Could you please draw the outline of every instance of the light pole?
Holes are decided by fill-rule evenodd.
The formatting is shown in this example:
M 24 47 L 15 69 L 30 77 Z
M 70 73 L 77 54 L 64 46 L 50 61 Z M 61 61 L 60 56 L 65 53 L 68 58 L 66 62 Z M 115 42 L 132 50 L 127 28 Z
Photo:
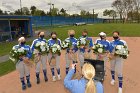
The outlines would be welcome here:
M 52 13 L 52 5 L 54 10 L 54 4 L 50 3 L 47 4 L 50 5 L 50 10 L 51 22 L 51 28 L 53 24 Z
M 52 4 L 53 8 L 54 10 L 54 4 Z
M 21 0 L 20 0 L 20 4 L 21 14 L 22 16 L 22 4 Z
M 95 16 L 94 15 L 95 13 L 93 8 L 93 24 L 95 20 L 94 21 Z
M 52 4 L 53 8 L 51 11 L 51 24 L 53 27 L 53 18 L 54 14 L 53 16 L 54 8 L 54 4 Z M 52 12 L 52 10 L 53 10 L 53 11 Z

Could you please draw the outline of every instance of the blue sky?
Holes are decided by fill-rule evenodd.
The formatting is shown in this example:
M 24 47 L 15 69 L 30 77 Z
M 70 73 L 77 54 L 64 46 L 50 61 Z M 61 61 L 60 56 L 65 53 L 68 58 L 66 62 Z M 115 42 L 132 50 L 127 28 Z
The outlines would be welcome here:
M 46 11 L 48 11 L 49 7 L 48 3 L 50 2 L 54 4 L 55 6 L 56 7 L 62 9 L 60 8 L 64 8 L 68 11 L 66 12 L 73 13 L 79 13 L 81 9 L 82 10 L 86 10 L 92 12 L 92 8 L 93 10 L 94 8 L 96 13 L 99 13 L 100 16 L 102 16 L 102 12 L 106 9 L 111 9 L 111 3 L 115 0 L 22 0 L 22 6 L 29 7 L 33 5 L 35 5 L 37 8 L 42 9 Z M 20 0 L 0 0 L 0 8 L 7 11 L 13 11 L 20 8 L 19 4 L 20 2 Z

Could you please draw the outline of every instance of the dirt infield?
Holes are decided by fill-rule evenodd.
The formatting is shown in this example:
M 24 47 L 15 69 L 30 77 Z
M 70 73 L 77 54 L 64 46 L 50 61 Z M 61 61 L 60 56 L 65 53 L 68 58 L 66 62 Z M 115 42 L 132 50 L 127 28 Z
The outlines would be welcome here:
M 4 76 L 0 77 L 0 93 L 69 93 L 69 91 L 68 90 L 64 88 L 63 84 L 63 80 L 65 76 L 65 64 L 64 53 L 63 51 L 61 58 L 61 73 L 62 79 L 61 81 L 53 82 L 52 83 L 52 79 L 50 71 L 48 64 L 47 63 L 48 71 L 48 75 L 49 81 L 46 83 L 44 82 L 43 77 L 43 73 L 41 73 L 41 82 L 38 86 L 36 83 L 35 77 L 35 73 L 34 68 L 31 68 L 31 78 L 32 88 L 28 89 L 24 91 L 21 90 L 21 84 L 19 78 L 18 72 L 16 71 L 15 71 Z M 124 82 L 123 93 L 139 93 L 140 89 L 140 65 L 139 61 L 140 53 L 139 47 L 140 49 L 140 37 L 124 37 L 121 39 L 124 39 L 128 44 L 130 52 L 130 54 L 129 58 L 125 61 L 124 66 Z M 104 85 L 105 93 L 117 93 L 118 86 L 118 82 L 117 81 L 115 86 L 111 86 L 110 83 L 111 78 L 110 73 L 110 65 L 108 61 L 107 66 L 107 75 L 105 78 Z M 110 41 L 113 38 L 109 38 Z M 81 70 L 78 67 L 79 71 Z M 94 40 L 95 42 L 95 38 L 93 38 Z M 77 72 L 77 76 L 79 75 Z M 117 80 L 117 77 L 116 78 Z

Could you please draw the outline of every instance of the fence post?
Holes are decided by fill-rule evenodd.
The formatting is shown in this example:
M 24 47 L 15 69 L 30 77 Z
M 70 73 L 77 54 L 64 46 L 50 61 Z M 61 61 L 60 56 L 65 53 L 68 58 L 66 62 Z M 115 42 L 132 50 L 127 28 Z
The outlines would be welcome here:
M 12 41 L 13 37 L 12 39 L 11 28 L 10 19 L 8 19 L 9 26 L 10 34 L 10 38 Z

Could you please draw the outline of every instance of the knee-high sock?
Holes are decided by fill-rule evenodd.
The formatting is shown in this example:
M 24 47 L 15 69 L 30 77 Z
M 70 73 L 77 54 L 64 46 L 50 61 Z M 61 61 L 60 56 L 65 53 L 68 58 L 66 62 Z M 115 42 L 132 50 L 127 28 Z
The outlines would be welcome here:
M 123 82 L 123 77 L 118 77 L 119 83 L 119 87 L 122 88 Z
M 111 71 L 112 79 L 115 80 L 115 71 Z
M 36 78 L 39 78 L 39 72 L 36 72 Z
M 30 83 L 30 75 L 29 75 L 27 76 L 26 77 L 27 83 Z
M 66 74 L 68 74 L 69 70 L 69 66 L 67 69 L 66 67 Z
M 74 73 L 76 73 L 76 66 L 75 64 L 75 69 Z
M 58 75 L 60 75 L 60 68 L 58 68 L 57 71 Z
M 25 85 L 24 77 L 22 78 L 20 78 L 22 85 Z
M 45 77 L 47 77 L 47 70 L 45 69 L 43 70 L 44 76 Z
M 54 68 L 51 68 L 52 76 L 55 76 Z

